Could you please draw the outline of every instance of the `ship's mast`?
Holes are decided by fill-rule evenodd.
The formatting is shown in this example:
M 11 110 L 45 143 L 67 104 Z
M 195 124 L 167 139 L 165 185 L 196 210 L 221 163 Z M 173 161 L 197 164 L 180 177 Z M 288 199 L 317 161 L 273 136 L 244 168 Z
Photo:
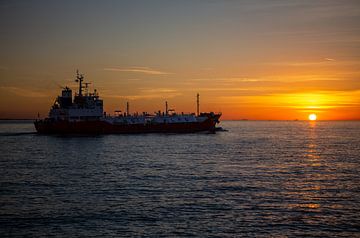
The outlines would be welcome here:
M 199 93 L 197 93 L 197 116 L 199 116 L 200 112 L 199 114 L 200 107 L 199 109 L 200 105 L 200 100 L 199 96 L 200 98 Z
M 79 96 L 82 96 L 82 91 L 83 85 L 82 87 L 83 78 L 84 80 L 83 74 L 79 74 L 79 72 L 77 69 L 77 79 L 74 81 L 79 82 Z
M 129 109 L 130 111 L 129 106 L 129 102 L 127 102 L 126 107 L 126 113 L 128 117 L 129 115 Z
M 168 114 L 168 102 L 166 100 L 165 105 L 165 112 L 167 116 Z

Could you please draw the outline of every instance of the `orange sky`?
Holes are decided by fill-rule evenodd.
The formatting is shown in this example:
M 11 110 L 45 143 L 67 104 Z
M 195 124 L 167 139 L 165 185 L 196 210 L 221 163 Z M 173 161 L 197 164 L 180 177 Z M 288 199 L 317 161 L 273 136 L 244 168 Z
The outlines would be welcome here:
M 35 118 L 38 112 L 44 117 L 63 86 L 77 87 L 74 81 L 76 68 L 85 74 L 85 79 L 92 82 L 91 88 L 97 88 L 104 101 L 106 111 L 111 113 L 115 110 L 124 110 L 126 101 L 130 101 L 131 111 L 152 112 L 163 109 L 165 100 L 178 112 L 195 112 L 197 92 L 201 94 L 201 111 L 221 111 L 224 119 L 283 120 L 307 120 L 309 113 L 316 113 L 319 120 L 360 120 L 360 26 L 360 1 L 258 1 L 202 1 L 177 3 L 173 2 L 121 1 L 88 1 L 84 4 L 68 2 L 7 2 L 0 3 L 0 25 L 2 32 L 0 43 L 0 118 Z

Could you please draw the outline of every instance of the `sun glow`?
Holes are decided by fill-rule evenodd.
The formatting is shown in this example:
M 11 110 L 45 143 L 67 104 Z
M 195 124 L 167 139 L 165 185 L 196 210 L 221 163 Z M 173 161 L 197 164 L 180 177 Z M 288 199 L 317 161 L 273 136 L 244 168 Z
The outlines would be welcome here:
M 318 119 L 317 118 L 316 114 L 310 114 L 308 117 L 310 121 L 314 121 Z

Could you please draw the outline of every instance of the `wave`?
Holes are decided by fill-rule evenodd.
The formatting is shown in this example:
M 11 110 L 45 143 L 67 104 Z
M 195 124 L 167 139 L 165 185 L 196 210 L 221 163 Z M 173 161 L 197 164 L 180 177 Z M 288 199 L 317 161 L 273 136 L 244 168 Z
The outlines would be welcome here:
M 3 132 L 1 133 L 0 131 L 0 137 L 2 136 L 6 137 L 7 136 L 18 136 L 29 135 L 36 134 L 36 132 Z

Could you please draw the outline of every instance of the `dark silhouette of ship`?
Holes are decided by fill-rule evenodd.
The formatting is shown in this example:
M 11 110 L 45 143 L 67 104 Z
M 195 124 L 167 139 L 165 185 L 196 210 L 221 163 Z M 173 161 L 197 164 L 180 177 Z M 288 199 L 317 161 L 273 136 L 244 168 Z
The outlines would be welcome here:
M 72 90 L 68 87 L 63 88 L 61 96 L 58 96 L 55 102 L 51 108 L 48 117 L 44 119 L 39 119 L 34 122 L 35 127 L 38 133 L 49 134 L 121 134 L 144 133 L 191 133 L 205 131 L 216 132 L 216 124 L 220 123 L 219 119 L 222 113 L 206 112 L 199 113 L 199 94 L 197 94 L 197 113 L 183 114 L 185 113 L 178 114 L 173 110 L 169 109 L 166 101 L 166 108 L 164 112 L 159 111 L 154 114 L 143 113 L 141 114 L 135 113 L 130 115 L 128 102 L 126 112 L 116 111 L 115 116 L 108 116 L 103 110 L 103 101 L 99 96 L 95 88 L 94 93 L 90 93 L 88 89 L 88 83 L 84 83 L 84 75 L 77 73 L 76 82 L 79 82 L 79 88 L 73 99 Z

